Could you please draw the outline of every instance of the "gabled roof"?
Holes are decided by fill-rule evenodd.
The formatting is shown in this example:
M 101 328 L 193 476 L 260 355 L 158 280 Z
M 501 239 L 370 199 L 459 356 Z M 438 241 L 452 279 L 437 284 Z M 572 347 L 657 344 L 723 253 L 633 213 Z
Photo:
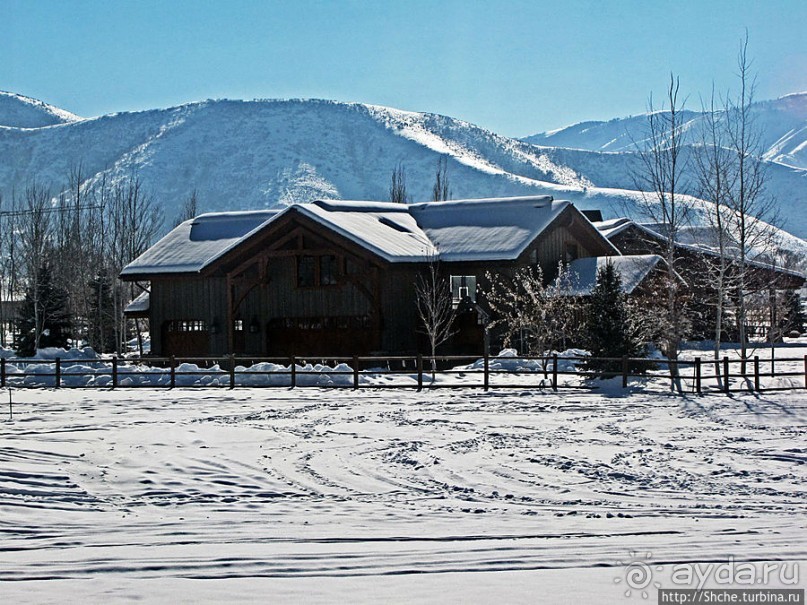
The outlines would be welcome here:
M 330 201 L 326 200 L 292 206 L 294 210 L 331 229 L 389 262 L 424 262 L 436 256 L 438 250 L 410 213 L 407 205 L 385 202 L 339 201 Z
M 571 289 L 565 293 L 574 296 L 588 296 L 596 284 L 598 271 L 610 261 L 621 276 L 622 291 L 627 294 L 631 294 L 659 264 L 665 265 L 661 256 L 653 254 L 645 255 L 613 256 L 589 257 L 576 259 L 569 264 L 569 271 L 572 275 L 574 280 Z
M 191 220 L 183 222 L 123 269 L 121 276 L 131 277 L 161 273 L 196 273 L 269 221 L 279 213 L 275 210 L 255 211 L 229 212 L 203 214 Z
M 445 262 L 514 260 L 566 210 L 573 207 L 569 201 L 555 201 L 549 196 L 462 200 L 405 205 L 386 202 L 325 200 L 292 205 L 281 211 L 230 212 L 205 214 L 181 224 L 125 268 L 121 275 L 133 279 L 139 276 L 200 272 L 235 247 L 286 216 L 297 214 L 318 223 L 389 262 L 424 262 L 436 257 Z M 605 247 L 613 248 L 606 239 L 601 238 Z

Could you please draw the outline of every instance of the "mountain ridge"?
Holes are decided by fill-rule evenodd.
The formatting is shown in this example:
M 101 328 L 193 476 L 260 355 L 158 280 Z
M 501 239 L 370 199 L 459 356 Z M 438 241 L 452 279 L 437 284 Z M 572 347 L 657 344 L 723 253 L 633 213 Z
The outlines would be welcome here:
M 209 99 L 168 108 L 116 113 L 84 119 L 65 111 L 58 123 L 35 127 L 0 127 L 0 156 L 9 159 L 0 164 L 0 191 L 7 197 L 34 179 L 58 188 L 72 169 L 80 165 L 90 184 L 103 178 L 112 183 L 136 173 L 163 208 L 169 223 L 191 191 L 197 192 L 202 211 L 264 208 L 322 197 L 341 199 L 387 199 L 391 171 L 400 164 L 404 165 L 411 201 L 429 200 L 438 160 L 447 160 L 453 198 L 548 194 L 572 201 L 582 209 L 601 209 L 607 218 L 639 213 L 638 195 L 626 176 L 632 161 L 631 154 L 539 146 L 523 140 L 507 138 L 464 121 L 437 114 L 406 111 L 383 106 L 318 99 Z M 792 216 L 807 209 L 807 171 L 776 165 L 776 187 L 798 192 L 788 197 L 787 213 Z M 788 225 L 798 236 L 807 237 L 807 221 L 794 220 Z M 792 245 L 807 253 L 806 243 L 799 239 Z M 0 102 L 0 124 L 7 121 Z

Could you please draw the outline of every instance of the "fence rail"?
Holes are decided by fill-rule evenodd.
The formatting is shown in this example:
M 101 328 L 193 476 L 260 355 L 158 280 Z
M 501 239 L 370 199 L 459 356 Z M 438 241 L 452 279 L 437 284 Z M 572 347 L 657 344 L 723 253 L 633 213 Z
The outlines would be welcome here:
M 284 387 L 291 388 L 311 386 L 329 388 L 483 388 L 545 388 L 557 391 L 564 388 L 596 388 L 603 385 L 592 378 L 621 379 L 621 388 L 643 388 L 643 383 L 629 385 L 632 379 L 665 378 L 682 390 L 700 394 L 706 392 L 766 391 L 807 389 L 807 356 L 770 359 L 751 358 L 739 359 L 722 358 L 675 360 L 638 358 L 599 358 L 563 355 L 500 357 L 480 356 L 435 356 L 261 357 L 228 355 L 223 357 L 151 357 L 137 358 L 103 357 L 92 359 L 56 358 L 50 359 L 0 358 L 0 387 L 107 388 L 148 387 Z

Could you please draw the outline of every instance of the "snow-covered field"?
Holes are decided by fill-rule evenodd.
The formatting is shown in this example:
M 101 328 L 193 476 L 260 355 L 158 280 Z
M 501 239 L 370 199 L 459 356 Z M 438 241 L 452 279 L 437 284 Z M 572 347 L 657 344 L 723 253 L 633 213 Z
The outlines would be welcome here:
M 288 602 L 642 602 L 642 590 L 626 585 L 626 563 L 639 560 L 652 564 L 653 580 L 668 588 L 674 563 L 727 561 L 797 561 L 801 577 L 807 572 L 807 391 L 703 396 L 612 390 L 446 390 L 417 393 L 413 390 L 205 389 L 164 390 L 13 390 L 13 417 L 0 427 L 0 602 L 231 602 L 235 601 Z M 652 603 L 657 599 L 652 583 L 645 589 Z

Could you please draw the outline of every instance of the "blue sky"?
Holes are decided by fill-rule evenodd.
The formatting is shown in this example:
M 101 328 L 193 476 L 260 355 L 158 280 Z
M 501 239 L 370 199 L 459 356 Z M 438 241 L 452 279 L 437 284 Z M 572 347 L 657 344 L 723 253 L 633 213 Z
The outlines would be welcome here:
M 168 106 L 210 98 L 266 98 L 311 97 L 373 103 L 450 115 L 510 136 L 522 136 L 588 119 L 604 119 L 643 112 L 650 92 L 662 93 L 671 70 L 679 75 L 691 107 L 699 107 L 698 93 L 710 90 L 713 79 L 719 90 L 734 86 L 735 55 L 746 26 L 750 34 L 750 52 L 759 75 L 758 98 L 769 98 L 807 89 L 807 0 L 730 1 L 714 0 L 511 1 L 451 0 L 282 1 L 88 0 L 0 0 L 0 88 L 36 97 L 84 116 Z

